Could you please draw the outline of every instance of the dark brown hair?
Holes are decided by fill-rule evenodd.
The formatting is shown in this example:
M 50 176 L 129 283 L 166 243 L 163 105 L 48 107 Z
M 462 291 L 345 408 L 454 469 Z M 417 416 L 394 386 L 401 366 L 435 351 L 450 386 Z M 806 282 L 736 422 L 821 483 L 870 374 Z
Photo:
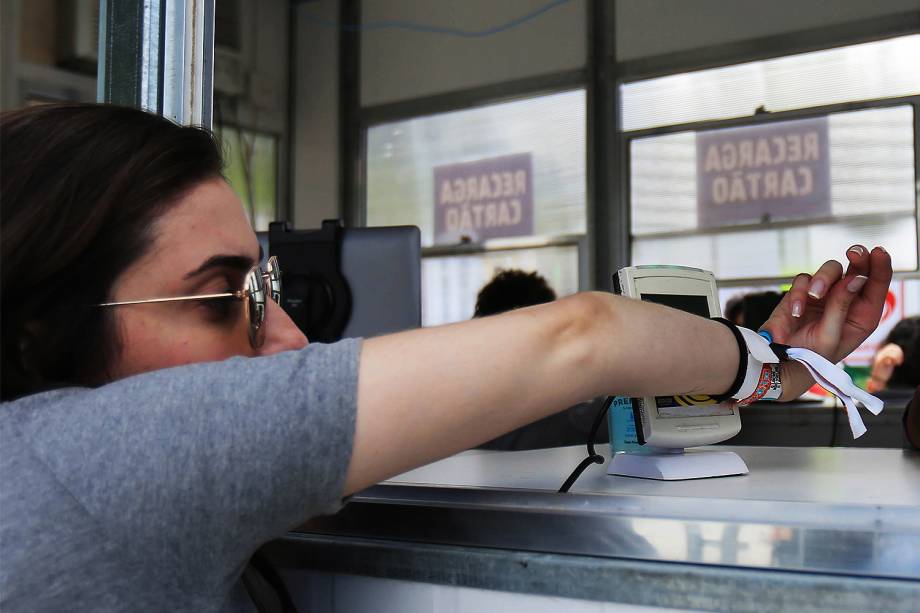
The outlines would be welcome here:
M 489 283 L 484 286 L 477 295 L 474 317 L 481 317 L 501 313 L 518 308 L 551 302 L 556 299 L 556 294 L 544 277 L 535 272 L 527 272 L 517 269 L 508 269 L 498 271 Z
M 16 110 L 0 114 L 0 210 L 2 301 L 2 360 L 0 374 L 3 401 L 61 385 L 97 385 L 108 380 L 108 367 L 120 348 L 111 310 L 91 307 L 106 300 L 117 277 L 151 247 L 154 222 L 186 191 L 201 181 L 221 175 L 221 152 L 210 131 L 181 126 L 136 109 L 94 104 L 61 104 Z

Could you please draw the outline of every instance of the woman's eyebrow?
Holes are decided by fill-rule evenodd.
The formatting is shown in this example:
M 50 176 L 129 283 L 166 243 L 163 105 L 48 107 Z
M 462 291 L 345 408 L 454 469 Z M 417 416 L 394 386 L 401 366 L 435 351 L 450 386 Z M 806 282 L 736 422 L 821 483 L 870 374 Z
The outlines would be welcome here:
M 189 279 L 200 275 L 211 270 L 221 268 L 227 268 L 246 272 L 254 266 L 254 261 L 249 256 L 233 255 L 215 255 L 210 257 L 198 267 L 185 275 L 183 279 Z

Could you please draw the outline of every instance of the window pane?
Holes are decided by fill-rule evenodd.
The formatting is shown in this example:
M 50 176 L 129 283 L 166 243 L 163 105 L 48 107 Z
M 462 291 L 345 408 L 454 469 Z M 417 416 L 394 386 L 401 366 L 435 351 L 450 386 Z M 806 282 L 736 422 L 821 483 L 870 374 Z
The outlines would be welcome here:
M 470 319 L 474 313 L 477 294 L 499 269 L 519 269 L 529 272 L 535 271 L 544 276 L 559 298 L 578 291 L 578 247 L 573 245 L 490 252 L 483 254 L 424 258 L 422 262 L 422 291 L 423 295 L 422 318 L 424 327 Z
M 268 224 L 277 219 L 277 136 L 226 126 L 217 126 L 216 130 L 220 138 L 224 150 L 225 176 L 242 202 L 257 232 L 268 230 Z
M 700 121 L 748 116 L 761 106 L 772 112 L 846 102 L 920 94 L 920 71 L 916 68 L 920 53 L 920 35 L 910 35 L 885 40 L 675 75 L 621 85 L 622 103 L 622 130 L 627 131 Z
M 412 224 L 421 228 L 422 245 L 435 245 L 435 169 L 459 164 L 480 163 L 487 165 L 504 156 L 528 153 L 532 170 L 533 235 L 581 234 L 585 232 L 586 179 L 585 174 L 585 94 L 584 89 L 379 125 L 369 129 L 367 137 L 367 221 L 370 226 Z M 456 243 L 458 236 L 441 236 L 441 243 Z
M 882 244 L 891 252 L 896 270 L 914 270 L 917 266 L 916 208 L 914 182 L 913 112 L 910 105 L 828 115 L 830 191 L 830 215 L 811 227 L 754 230 L 729 233 L 700 228 L 698 213 L 697 133 L 687 132 L 631 140 L 631 224 L 634 264 L 669 263 L 703 267 L 712 271 L 720 278 L 782 276 L 813 267 L 830 258 L 839 257 L 851 243 Z
M 816 270 L 818 266 L 828 259 L 841 259 L 847 248 L 857 242 L 870 246 L 883 245 L 891 254 L 894 270 L 908 271 L 917 269 L 917 233 L 916 218 L 910 215 L 875 221 L 845 221 L 792 228 L 654 238 L 634 239 L 632 247 L 632 261 L 633 265 L 652 264 L 683 265 L 711 270 L 719 280 L 792 276 L 800 272 Z

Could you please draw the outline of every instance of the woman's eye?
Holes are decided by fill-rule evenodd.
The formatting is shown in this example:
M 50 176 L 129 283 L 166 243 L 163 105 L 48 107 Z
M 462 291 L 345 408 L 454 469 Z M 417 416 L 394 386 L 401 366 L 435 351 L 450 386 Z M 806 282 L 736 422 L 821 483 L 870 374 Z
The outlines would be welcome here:
M 203 300 L 202 304 L 214 319 L 220 321 L 229 319 L 235 314 L 238 301 L 234 299 L 228 298 L 224 299 Z

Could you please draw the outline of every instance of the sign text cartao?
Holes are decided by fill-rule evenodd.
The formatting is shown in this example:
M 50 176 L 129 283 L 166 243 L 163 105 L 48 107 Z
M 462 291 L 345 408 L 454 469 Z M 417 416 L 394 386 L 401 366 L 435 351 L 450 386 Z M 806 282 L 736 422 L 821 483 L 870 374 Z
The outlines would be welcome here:
M 831 212 L 827 117 L 810 119 L 776 122 L 758 126 L 722 129 L 700 132 L 696 135 L 697 165 L 698 224 L 701 228 L 784 219 L 795 219 L 829 216 Z
M 530 153 L 522 153 L 462 163 L 434 167 L 435 237 L 437 243 L 458 243 L 464 236 L 475 242 L 491 238 L 529 235 L 533 233 L 533 222 L 532 165 Z

